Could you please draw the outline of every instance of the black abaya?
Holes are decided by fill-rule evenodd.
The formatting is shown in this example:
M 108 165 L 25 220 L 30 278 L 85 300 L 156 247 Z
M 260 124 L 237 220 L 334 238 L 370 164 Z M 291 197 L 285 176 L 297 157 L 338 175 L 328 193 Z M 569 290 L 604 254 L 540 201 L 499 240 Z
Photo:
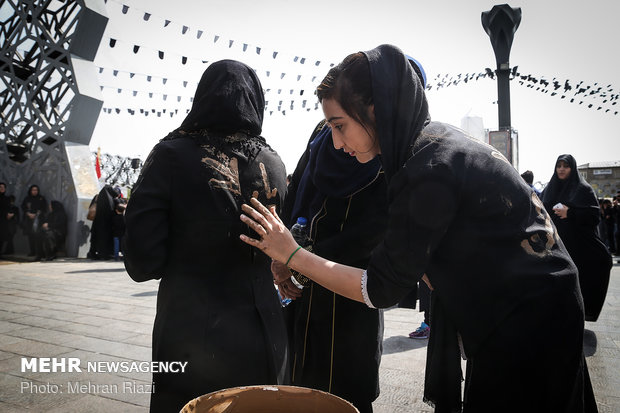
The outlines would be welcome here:
M 155 390 L 151 399 L 151 412 L 177 412 L 191 399 L 206 393 L 235 386 L 284 383 L 286 372 L 287 342 L 280 304 L 273 283 L 268 256 L 240 242 L 239 235 L 248 232 L 247 227 L 239 222 L 240 206 L 254 195 L 265 204 L 272 204 L 279 208 L 286 193 L 285 168 L 279 157 L 260 136 L 264 104 L 261 85 L 254 71 L 246 65 L 233 61 L 221 61 L 212 64 L 205 72 L 198 87 L 192 110 L 183 125 L 155 146 L 147 159 L 127 205 L 124 242 L 125 266 L 130 276 L 137 281 L 161 278 L 157 300 L 157 312 L 153 333 L 153 361 L 188 361 L 187 370 L 182 374 L 154 374 Z
M 570 155 L 561 155 L 556 162 L 561 160 L 567 162 L 571 169 L 570 174 L 564 181 L 560 180 L 555 170 L 549 183 L 542 193 L 542 200 L 558 231 L 560 237 L 579 271 L 579 283 L 584 302 L 585 316 L 586 321 L 596 321 L 602 309 L 607 291 L 612 263 L 611 254 L 598 235 L 598 224 L 600 220 L 600 211 L 597 198 L 592 188 L 579 173 L 575 159 Z M 564 220 L 554 213 L 553 208 L 558 202 L 568 206 L 567 216 Z
M 428 123 L 429 115 L 422 86 L 401 51 L 392 46 L 384 45 L 365 53 L 369 60 L 375 113 L 383 166 L 389 179 L 389 222 L 385 240 L 374 250 L 362 283 L 369 304 L 381 308 L 396 304 L 426 272 L 434 289 L 434 297 L 429 348 L 429 365 L 425 385 L 425 399 L 437 406 L 437 411 L 491 412 L 573 412 L 596 411 L 596 403 L 586 396 L 592 392 L 583 355 L 583 302 L 579 290 L 577 271 L 539 199 L 508 161 L 492 147 L 466 136 L 461 130 L 436 122 Z M 459 345 L 468 359 L 464 401 L 460 404 Z

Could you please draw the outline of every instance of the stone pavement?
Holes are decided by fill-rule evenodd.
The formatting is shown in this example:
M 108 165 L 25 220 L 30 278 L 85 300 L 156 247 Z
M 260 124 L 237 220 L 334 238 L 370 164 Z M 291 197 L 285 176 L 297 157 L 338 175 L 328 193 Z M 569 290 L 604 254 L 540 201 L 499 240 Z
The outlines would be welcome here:
M 85 367 L 88 362 L 129 362 L 150 361 L 151 330 L 154 317 L 158 281 L 135 283 L 127 275 L 121 262 L 103 262 L 67 258 L 49 262 L 17 263 L 0 260 L 0 412 L 22 412 L 26 410 L 38 412 L 148 412 L 150 374 L 137 372 L 88 372 Z M 393 308 L 385 311 L 385 330 L 384 353 L 380 370 L 381 394 L 374 405 L 376 413 L 433 412 L 432 408 L 422 402 L 422 394 L 427 340 L 411 340 L 406 336 L 422 322 L 422 314 L 415 310 Z M 600 413 L 620 412 L 620 264 L 615 264 L 606 303 L 598 322 L 586 324 L 586 354 Z M 21 372 L 21 360 L 25 357 L 80 358 L 82 372 Z

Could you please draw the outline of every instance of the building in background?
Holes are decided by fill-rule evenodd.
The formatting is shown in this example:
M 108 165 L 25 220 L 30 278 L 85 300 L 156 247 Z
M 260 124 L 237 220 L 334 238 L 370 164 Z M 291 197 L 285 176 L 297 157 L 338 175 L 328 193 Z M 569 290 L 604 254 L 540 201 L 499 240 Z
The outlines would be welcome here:
M 577 166 L 578 170 L 585 179 L 593 188 L 599 198 L 612 198 L 620 189 L 620 160 L 614 161 L 592 162 Z

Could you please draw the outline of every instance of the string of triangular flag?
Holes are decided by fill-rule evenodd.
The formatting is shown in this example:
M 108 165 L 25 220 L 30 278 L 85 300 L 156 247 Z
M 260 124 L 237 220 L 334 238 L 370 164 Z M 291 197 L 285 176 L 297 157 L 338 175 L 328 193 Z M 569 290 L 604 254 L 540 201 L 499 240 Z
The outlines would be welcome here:
M 143 46 L 120 40 L 113 38 L 108 38 L 108 46 L 115 49 L 119 44 L 121 47 L 125 45 L 131 46 L 134 54 L 136 54 L 141 50 L 148 50 L 153 56 L 157 53 L 158 59 L 163 60 L 171 57 L 180 61 L 182 65 L 186 65 L 190 62 L 196 62 L 202 64 L 207 64 L 212 61 L 202 56 L 189 56 L 181 55 L 177 53 L 164 50 L 155 49 L 147 46 Z M 265 76 L 267 79 L 263 78 L 265 81 L 269 78 L 280 80 L 286 79 L 294 82 L 298 82 L 302 81 L 314 83 L 321 80 L 327 73 L 290 73 L 281 71 L 267 70 L 256 71 L 261 77 Z
M 167 77 L 139 73 L 101 67 L 97 67 L 100 74 L 107 72 L 111 72 L 114 77 L 118 77 L 121 73 L 127 75 L 130 80 L 135 78 L 137 75 L 143 78 L 148 82 L 155 82 L 164 85 L 171 86 L 169 80 L 175 80 L 177 85 L 182 85 L 183 89 L 187 89 L 187 92 L 192 94 L 182 94 L 177 96 L 178 102 L 183 98 L 187 98 L 191 102 L 193 101 L 193 92 L 197 86 L 197 82 L 190 83 L 189 81 L 180 79 L 171 79 Z M 265 88 L 265 94 L 266 98 L 273 94 L 281 95 L 300 96 L 308 95 L 306 89 L 286 88 L 281 87 L 279 88 Z M 151 90 L 138 89 L 129 90 L 134 97 L 139 94 L 148 95 L 150 99 L 156 96 L 164 96 L 163 100 L 166 100 L 167 96 L 174 93 L 155 92 Z M 119 94 L 124 92 L 126 88 L 121 88 L 116 85 L 100 84 L 100 90 L 109 89 L 116 90 Z M 187 87 L 189 83 L 190 88 Z
M 550 96 L 557 96 L 561 99 L 565 99 L 570 103 L 581 105 L 585 105 L 588 109 L 592 109 L 618 115 L 618 108 L 617 104 L 620 99 L 620 94 L 614 90 L 611 84 L 603 86 L 596 82 L 592 84 L 586 84 L 583 80 L 576 83 L 570 80 L 552 77 L 551 80 L 542 76 L 534 76 L 530 74 L 523 74 L 517 73 L 513 80 L 517 80 L 518 84 Z
M 254 51 L 256 55 L 265 56 L 271 56 L 272 59 L 281 59 L 302 65 L 310 65 L 313 67 L 329 68 L 334 66 L 334 63 L 328 62 L 324 59 L 318 58 L 311 58 L 283 51 L 273 50 L 268 53 L 262 53 L 267 49 L 260 45 L 256 45 L 249 42 L 238 42 L 242 47 L 243 52 Z M 172 25 L 179 27 L 181 35 L 186 35 L 191 32 L 196 32 L 196 39 L 207 38 L 202 36 L 208 31 L 203 28 L 195 29 L 190 28 L 189 24 L 180 23 L 153 13 L 133 6 L 131 7 L 116 0 L 104 0 L 105 3 L 116 3 L 121 9 L 122 15 L 129 15 L 130 9 L 137 12 L 141 15 L 144 22 L 153 22 L 156 20 L 163 22 L 162 28 L 166 28 Z M 222 36 L 218 34 L 213 34 L 212 39 L 213 45 L 221 40 L 226 43 Z M 233 39 L 227 39 L 228 47 L 232 48 L 236 41 Z M 142 47 L 134 44 L 134 54 Z M 165 54 L 161 50 L 158 54 L 162 60 Z M 182 59 L 185 65 L 187 57 Z
M 614 115 L 618 115 L 618 109 L 610 106 L 616 106 L 620 98 L 620 93 L 614 90 L 611 84 L 603 86 L 596 83 L 589 85 L 582 81 L 577 83 L 567 79 L 550 78 L 542 76 L 535 76 L 531 74 L 522 74 L 518 72 L 518 68 L 516 65 L 510 73 L 510 81 L 516 81 L 520 85 L 562 99 L 566 99 L 569 103 L 584 104 L 590 109 L 601 110 Z M 427 86 L 427 90 L 436 90 L 474 81 L 487 78 L 495 80 L 496 72 L 486 67 L 484 72 L 457 74 L 438 74 Z
M 616 106 L 620 98 L 620 94 L 613 89 L 611 84 L 604 87 L 596 83 L 589 85 L 582 81 L 575 83 L 569 80 L 561 80 L 554 77 L 547 81 L 545 77 L 519 73 L 516 66 L 512 71 L 510 79 L 518 82 L 518 84 L 552 96 L 557 96 L 561 99 L 565 99 L 569 102 L 581 105 L 583 104 L 590 109 L 602 110 L 606 113 L 618 114 L 618 110 L 610 106 Z M 457 74 L 439 74 L 427 84 L 426 90 L 431 91 L 449 87 L 482 79 L 495 79 L 495 72 L 487 67 L 484 72 Z M 304 96 L 305 89 L 269 88 L 265 90 L 266 102 L 266 107 L 269 108 L 269 101 L 277 102 L 277 110 L 281 111 L 283 106 L 288 105 L 290 111 L 295 109 L 296 98 L 289 100 L 274 98 L 275 94 L 279 95 Z M 165 102 L 169 94 L 161 92 L 138 90 L 131 90 L 130 92 L 134 98 L 139 94 L 148 94 L 149 98 L 160 96 Z M 138 74 L 132 72 L 125 72 L 118 70 L 99 67 L 99 73 L 110 69 L 115 77 L 122 72 L 128 74 L 131 79 Z M 144 77 L 150 82 L 154 79 L 159 79 L 165 86 L 168 78 L 145 74 L 139 74 Z M 114 86 L 100 85 L 102 90 L 106 88 L 115 89 L 120 95 L 125 89 Z M 177 95 L 176 98 L 179 103 L 185 98 L 191 102 L 193 101 L 193 96 L 187 95 Z M 300 105 L 296 105 L 309 110 L 307 99 L 303 99 Z M 180 80 L 185 89 L 190 82 L 185 80 Z M 315 102 L 315 111 L 319 104 Z M 152 109 L 143 111 L 152 112 Z
M 153 115 L 159 117 L 161 117 L 167 114 L 172 118 L 178 115 L 187 115 L 191 109 L 187 108 L 139 108 L 123 107 L 123 108 L 116 106 L 112 107 L 108 106 L 103 106 L 101 111 L 106 114 L 116 114 L 127 113 L 131 115 L 141 114 L 145 116 Z M 315 110 L 313 111 L 319 110 L 319 104 L 317 100 L 313 105 L 306 100 L 300 102 L 296 100 L 281 100 L 270 104 L 267 100 L 265 106 L 265 112 L 272 116 L 276 111 L 285 116 L 288 109 L 290 111 L 298 109 L 299 106 L 307 111 Z M 273 108 L 276 104 L 277 108 Z

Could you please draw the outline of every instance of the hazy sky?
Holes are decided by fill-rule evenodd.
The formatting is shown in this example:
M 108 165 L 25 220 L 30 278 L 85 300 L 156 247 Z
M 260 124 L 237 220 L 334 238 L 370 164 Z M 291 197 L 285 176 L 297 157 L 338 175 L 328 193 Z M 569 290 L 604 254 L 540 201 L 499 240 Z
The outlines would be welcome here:
M 103 87 L 104 108 L 121 108 L 121 114 L 101 114 L 90 146 L 112 154 L 145 158 L 154 144 L 182 122 L 200 76 L 208 64 L 202 62 L 230 58 L 243 61 L 256 69 L 267 92 L 268 107 L 263 126 L 263 134 L 284 160 L 288 170 L 292 172 L 314 126 L 322 117 L 322 110 L 314 110 L 316 101 L 312 91 L 329 69 L 328 63 L 337 63 L 349 53 L 373 48 L 384 43 L 394 44 L 423 64 L 431 84 L 437 75 L 479 73 L 488 67 L 495 70 L 495 60 L 490 41 L 481 24 L 481 12 L 490 10 L 496 2 L 480 0 L 390 1 L 358 1 L 212 0 L 108 0 L 106 7 L 110 19 L 95 62 L 103 71 L 98 76 Z M 611 88 L 607 95 L 620 93 L 619 55 L 620 31 L 617 21 L 620 11 L 620 2 L 612 0 L 581 2 L 527 0 L 508 3 L 522 9 L 522 21 L 515 35 L 509 63 L 521 73 L 574 85 Z M 584 98 L 585 93 L 574 96 L 576 88 L 561 97 L 563 86 L 551 97 L 552 86 L 546 94 L 512 80 L 511 85 L 512 126 L 519 131 L 519 170 L 533 169 L 536 179 L 545 182 L 550 178 L 556 158 L 563 153 L 572 153 L 579 163 L 620 160 L 620 116 L 612 113 L 620 110 L 620 103 L 614 106 L 599 94 Z M 482 117 L 486 128 L 497 128 L 496 81 L 486 78 L 427 92 L 432 119 L 460 126 L 465 115 Z M 145 116 L 138 110 L 151 108 L 168 112 L 160 117 L 153 113 Z M 168 115 L 170 109 L 180 109 L 174 118 Z M 280 100 L 286 115 L 276 109 Z M 126 112 L 128 108 L 137 111 L 133 117 Z M 117 39 L 113 48 L 109 46 L 110 38 Z

